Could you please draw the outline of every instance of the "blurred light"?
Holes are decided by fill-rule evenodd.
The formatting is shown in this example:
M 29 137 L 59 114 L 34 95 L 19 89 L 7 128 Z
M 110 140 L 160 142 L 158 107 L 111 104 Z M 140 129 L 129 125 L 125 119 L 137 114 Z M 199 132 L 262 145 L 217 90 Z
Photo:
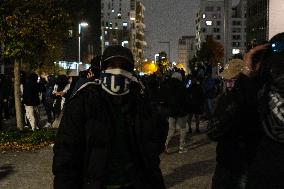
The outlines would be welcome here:
M 122 44 L 123 47 L 125 47 L 125 45 L 126 45 L 130 42 L 126 41 L 123 41 Z
M 135 17 L 131 17 L 130 20 L 135 21 Z
M 88 23 L 84 22 L 80 23 L 80 25 L 84 27 L 88 26 Z
M 127 27 L 128 25 L 128 23 L 127 22 L 123 22 L 123 26 Z
M 178 64 L 175 62 L 172 63 L 174 66 Z
M 206 25 L 210 25 L 211 26 L 212 25 L 212 21 L 206 21 Z
M 233 55 L 238 54 L 240 53 L 240 49 L 232 49 L 232 54 L 235 54 Z
M 204 20 L 206 18 L 206 14 L 203 14 L 202 17 Z
M 114 9 L 112 9 L 112 12 L 114 12 Z

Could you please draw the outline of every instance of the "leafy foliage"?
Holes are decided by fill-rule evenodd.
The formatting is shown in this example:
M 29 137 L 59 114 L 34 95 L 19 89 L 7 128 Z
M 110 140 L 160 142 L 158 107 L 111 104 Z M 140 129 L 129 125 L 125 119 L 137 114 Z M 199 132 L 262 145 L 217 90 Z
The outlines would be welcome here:
M 13 130 L 2 132 L 0 134 L 0 149 L 1 151 L 14 150 L 32 150 L 41 148 L 49 145 L 53 143 L 54 143 L 55 138 L 56 134 L 56 130 L 54 129 L 45 129 L 43 130 L 35 131 L 35 132 L 28 130 L 18 131 L 20 130 Z
M 201 61 L 205 62 L 214 66 L 216 66 L 219 61 L 221 61 L 224 56 L 224 48 L 222 44 L 214 40 L 212 36 L 208 36 L 210 37 L 207 37 L 206 42 L 203 43 L 200 50 L 198 51 L 197 52 L 197 59 Z
M 2 0 L 0 7 L 0 40 L 4 45 L 3 56 L 10 58 L 21 58 L 32 64 L 40 64 L 51 54 L 58 50 L 62 44 L 62 40 L 68 36 L 68 30 L 72 24 L 72 17 L 68 11 L 65 8 L 62 0 Z

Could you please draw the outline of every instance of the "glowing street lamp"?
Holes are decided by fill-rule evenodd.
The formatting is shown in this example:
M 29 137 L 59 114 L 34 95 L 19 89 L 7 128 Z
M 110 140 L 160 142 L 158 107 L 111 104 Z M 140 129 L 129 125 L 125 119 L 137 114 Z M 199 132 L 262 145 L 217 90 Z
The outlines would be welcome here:
M 78 60 L 77 71 L 77 75 L 80 73 L 78 73 L 79 71 L 79 64 L 81 64 L 81 51 L 80 47 L 81 49 L 81 43 L 80 45 L 81 41 L 81 28 L 83 27 L 87 27 L 88 25 L 88 23 L 84 22 L 83 22 L 79 24 L 79 28 L 78 33 L 79 34 L 78 41 L 78 47 L 79 45 L 78 50 Z

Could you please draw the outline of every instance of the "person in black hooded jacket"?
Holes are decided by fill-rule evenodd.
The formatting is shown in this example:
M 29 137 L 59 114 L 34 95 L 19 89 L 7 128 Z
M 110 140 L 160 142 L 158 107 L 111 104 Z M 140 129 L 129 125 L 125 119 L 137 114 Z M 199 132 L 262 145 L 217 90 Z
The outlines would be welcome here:
M 246 189 L 284 189 L 284 180 L 283 182 L 284 174 L 284 33 L 279 33 L 272 38 L 269 43 L 270 44 L 270 48 L 266 54 L 265 58 L 260 63 L 258 73 L 263 84 L 259 91 L 259 109 L 261 121 L 261 126 L 264 132 L 255 157 L 248 171 L 248 181 Z M 250 77 L 251 77 L 251 74 L 246 74 Z
M 54 147 L 54 157 L 53 161 L 54 185 L 54 189 L 109 189 L 113 188 L 122 189 L 165 189 L 163 178 L 159 166 L 160 160 L 158 155 L 164 151 L 164 143 L 166 139 L 167 127 L 166 120 L 161 117 L 155 115 L 155 112 L 151 108 L 150 100 L 146 97 L 137 78 L 133 74 L 134 63 L 132 54 L 130 50 L 121 46 L 110 46 L 104 52 L 102 65 L 101 84 L 94 82 L 87 83 L 84 88 L 81 88 L 66 104 Z

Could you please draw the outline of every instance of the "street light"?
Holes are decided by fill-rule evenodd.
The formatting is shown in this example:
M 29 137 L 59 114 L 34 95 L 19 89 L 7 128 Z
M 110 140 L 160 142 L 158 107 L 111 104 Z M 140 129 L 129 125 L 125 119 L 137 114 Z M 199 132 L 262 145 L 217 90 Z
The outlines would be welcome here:
M 84 22 L 83 22 L 79 24 L 78 35 L 79 35 L 78 38 L 78 58 L 77 73 L 78 76 L 79 72 L 79 64 L 81 64 L 81 51 L 80 47 L 81 49 L 81 43 L 80 45 L 81 41 L 81 38 L 80 40 L 81 36 L 81 27 L 87 27 L 88 25 L 88 23 Z

